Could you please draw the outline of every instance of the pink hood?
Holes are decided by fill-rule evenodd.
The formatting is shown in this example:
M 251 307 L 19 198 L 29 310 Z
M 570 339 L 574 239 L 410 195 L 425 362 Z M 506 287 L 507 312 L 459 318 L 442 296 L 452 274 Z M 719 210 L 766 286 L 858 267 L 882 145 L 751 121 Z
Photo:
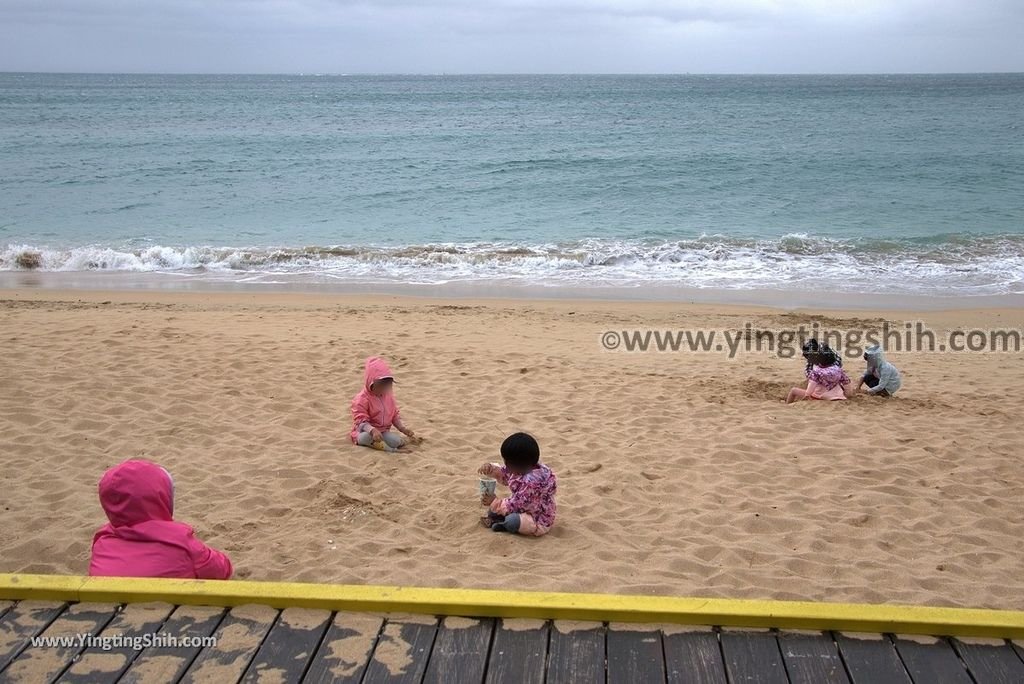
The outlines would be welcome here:
M 393 373 L 387 361 L 381 357 L 374 356 L 366 359 L 364 370 L 364 387 L 367 392 L 371 392 L 371 385 L 378 380 L 382 378 L 389 377 L 394 378 Z
M 130 526 L 152 520 L 173 521 L 173 482 L 165 469 L 148 461 L 132 460 L 110 469 L 104 474 L 99 484 L 99 499 L 112 527 Z
M 167 471 L 158 465 L 144 460 L 130 460 L 108 470 L 99 482 L 99 499 L 110 522 L 98 530 L 94 536 L 90 566 L 90 576 L 116 576 L 227 579 L 232 575 L 232 565 L 224 554 L 208 547 L 196 538 L 191 527 L 173 520 L 173 483 Z
M 373 394 L 371 390 L 371 385 L 378 380 L 385 377 L 393 377 L 392 371 L 386 360 L 377 356 L 366 358 L 364 373 L 364 388 L 352 399 L 351 408 L 353 419 L 353 429 L 350 435 L 354 443 L 357 438 L 360 425 L 368 423 L 373 427 L 383 432 L 390 428 L 399 415 L 399 411 L 392 392 L 380 397 Z

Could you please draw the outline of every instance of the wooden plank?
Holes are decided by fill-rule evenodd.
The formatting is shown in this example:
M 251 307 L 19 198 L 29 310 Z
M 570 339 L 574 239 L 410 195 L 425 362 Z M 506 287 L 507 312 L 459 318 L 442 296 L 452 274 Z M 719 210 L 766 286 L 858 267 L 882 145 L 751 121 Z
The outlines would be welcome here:
M 397 683 L 419 684 L 425 673 L 437 630 L 437 619 L 433 617 L 411 615 L 403 618 L 390 617 L 384 627 L 367 667 L 363 680 L 364 684 Z
M 792 684 L 848 684 L 849 680 L 837 647 L 830 634 L 818 632 L 780 632 L 777 637 L 789 679 Z
M 606 645 L 605 629 L 601 623 L 581 623 L 569 621 L 555 621 L 550 631 L 547 679 L 548 684 L 605 684 L 605 667 Z
M 1012 646 L 1004 640 L 992 639 L 974 639 L 965 637 L 961 639 L 953 639 L 952 644 L 956 652 L 966 665 L 972 678 L 979 684 L 1018 684 L 1024 681 L 1024 662 L 1015 652 Z
M 202 649 L 180 681 L 189 684 L 203 682 L 218 684 L 222 682 L 236 682 L 240 680 L 276 619 L 279 611 L 267 606 L 250 604 L 233 608 L 223 619 L 213 635 L 217 641 L 216 645 Z
M 973 684 L 966 668 L 947 640 L 934 637 L 908 636 L 896 636 L 894 642 L 898 653 L 912 679 L 916 682 L 928 682 L 928 684 Z
M 720 636 L 723 655 L 730 681 L 735 682 L 747 682 L 761 684 L 789 684 L 784 663 L 775 634 L 767 630 L 757 631 L 728 629 L 722 631 Z
M 449 616 L 443 619 L 437 632 L 424 680 L 424 684 L 450 684 L 455 683 L 482 684 L 485 675 L 492 635 L 495 627 L 493 619 L 474 619 Z
M 835 633 L 834 637 L 853 684 L 911 684 L 911 680 L 891 640 L 886 635 L 865 633 Z
M 86 647 L 88 638 L 96 635 L 114 618 L 118 608 L 116 604 L 78 603 L 69 605 L 39 636 L 46 639 L 53 639 L 52 645 L 30 646 L 14 659 L 7 668 L 0 673 L 0 682 L 49 682 L 61 675 L 71 662 Z
M 653 683 L 666 681 L 665 660 L 661 632 L 656 630 L 641 631 L 634 628 L 630 629 L 622 625 L 610 625 L 606 637 L 607 661 L 607 679 L 611 682 L 638 682 Z
M 71 684 L 88 684 L 104 682 L 116 682 L 139 654 L 146 639 L 152 640 L 152 636 L 157 633 L 175 606 L 164 603 L 136 603 L 125 605 L 114 618 L 99 634 L 99 638 L 110 641 L 89 646 L 57 681 Z
M 0 619 L 0 673 L 30 644 L 32 638 L 41 633 L 68 605 L 60 602 L 24 600 L 11 607 Z
M 314 684 L 358 684 L 362 679 L 384 623 L 383 617 L 369 614 L 338 612 L 335 617 L 309 668 L 303 682 Z
M 169 647 L 155 644 L 144 649 L 134 660 L 118 684 L 161 684 L 167 682 L 176 682 L 188 668 L 202 648 L 201 645 L 177 645 Z M 183 641 L 210 637 L 226 615 L 222 607 L 190 606 L 178 606 L 164 624 L 160 635 L 167 635 Z
M 727 684 L 727 677 L 718 634 L 711 627 L 676 631 L 680 628 L 665 630 L 663 638 L 666 663 L 666 676 L 669 684 Z
M 243 679 L 245 683 L 270 682 L 300 682 L 331 621 L 331 613 L 325 610 L 290 607 L 283 610 L 250 663 Z
M 495 630 L 487 670 L 486 684 L 543 684 L 545 677 L 545 667 L 548 649 L 549 625 L 546 621 L 533 619 L 503 619 Z

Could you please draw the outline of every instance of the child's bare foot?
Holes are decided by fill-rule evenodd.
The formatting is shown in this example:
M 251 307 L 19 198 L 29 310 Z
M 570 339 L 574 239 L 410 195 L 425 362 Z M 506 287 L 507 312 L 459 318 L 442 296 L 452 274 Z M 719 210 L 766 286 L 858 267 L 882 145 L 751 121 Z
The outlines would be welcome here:
M 490 530 L 495 521 L 492 517 L 484 516 L 479 519 L 481 526 L 486 528 Z

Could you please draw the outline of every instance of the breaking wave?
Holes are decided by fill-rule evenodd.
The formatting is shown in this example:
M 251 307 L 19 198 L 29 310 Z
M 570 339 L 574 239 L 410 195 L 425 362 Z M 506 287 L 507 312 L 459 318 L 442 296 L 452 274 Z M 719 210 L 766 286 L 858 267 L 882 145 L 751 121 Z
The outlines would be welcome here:
M 1014 235 L 992 236 L 951 235 L 897 240 L 837 239 L 791 233 L 772 240 L 708 236 L 685 240 L 633 240 L 593 239 L 551 244 L 483 243 L 453 243 L 389 246 L 231 247 L 210 246 L 167 246 L 123 247 L 92 245 L 67 248 L 10 244 L 0 247 L 0 270 L 169 272 L 220 279 L 266 277 L 285 274 L 321 281 L 437 283 L 517 279 L 555 287 L 560 284 L 639 287 L 652 284 L 705 288 L 752 289 L 785 289 L 802 288 L 851 292 L 896 292 L 920 294 L 1004 294 L 1024 291 L 1024 237 Z

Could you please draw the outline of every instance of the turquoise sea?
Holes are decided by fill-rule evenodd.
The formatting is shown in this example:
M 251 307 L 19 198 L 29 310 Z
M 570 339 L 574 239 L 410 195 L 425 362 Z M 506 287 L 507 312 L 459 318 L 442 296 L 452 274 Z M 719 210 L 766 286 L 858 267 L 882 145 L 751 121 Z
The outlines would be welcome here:
M 0 74 L 0 271 L 138 271 L 202 282 L 412 284 L 527 283 L 543 287 L 727 289 L 964 295 L 1024 293 L 1024 75 L 762 76 L 194 76 L 16 74 Z

